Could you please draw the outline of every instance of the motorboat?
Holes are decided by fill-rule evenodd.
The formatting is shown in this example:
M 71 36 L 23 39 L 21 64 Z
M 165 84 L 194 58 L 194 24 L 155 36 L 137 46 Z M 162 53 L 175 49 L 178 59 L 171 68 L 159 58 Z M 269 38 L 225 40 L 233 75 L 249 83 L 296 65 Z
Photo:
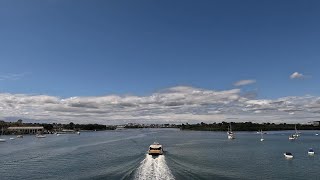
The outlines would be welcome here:
M 289 140 L 296 140 L 298 138 L 293 135 L 290 135 L 289 138 Z
M 315 153 L 313 149 L 311 147 L 308 151 L 308 155 L 314 155 Z
M 23 138 L 23 135 L 17 135 L 17 138 Z
M 294 158 L 293 157 L 292 153 L 288 152 L 285 152 L 284 154 L 285 158 L 290 159 Z
M 10 140 L 14 140 L 16 138 L 11 137 Z
M 230 125 L 229 124 L 227 135 L 228 135 L 228 139 L 235 139 L 235 135 L 232 131 L 231 122 Z
M 46 135 L 41 134 L 37 134 L 36 137 L 39 138 L 46 138 Z
M 163 149 L 162 144 L 161 146 L 158 142 L 154 142 L 154 143 L 150 145 L 148 152 L 149 155 L 162 155 L 163 153 Z
M 316 133 L 315 135 L 318 136 L 320 134 Z
M 80 135 L 80 131 L 77 131 L 77 134 Z

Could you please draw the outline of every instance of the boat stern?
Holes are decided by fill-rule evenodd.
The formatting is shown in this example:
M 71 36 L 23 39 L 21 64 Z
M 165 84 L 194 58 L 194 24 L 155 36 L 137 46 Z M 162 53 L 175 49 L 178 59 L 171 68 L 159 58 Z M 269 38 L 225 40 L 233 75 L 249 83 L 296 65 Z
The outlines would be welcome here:
M 163 154 L 162 150 L 149 150 L 148 153 L 150 155 L 162 155 Z

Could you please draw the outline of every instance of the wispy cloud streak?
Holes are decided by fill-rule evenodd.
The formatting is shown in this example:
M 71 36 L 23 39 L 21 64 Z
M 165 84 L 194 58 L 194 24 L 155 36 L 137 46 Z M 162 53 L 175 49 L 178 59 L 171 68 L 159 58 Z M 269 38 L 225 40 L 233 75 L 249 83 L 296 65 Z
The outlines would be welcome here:
M 14 80 L 18 80 L 22 78 L 25 74 L 18 74 L 10 73 L 8 74 L 0 74 L 0 81 L 4 81 L 8 80 L 10 81 Z
M 250 79 L 246 79 L 248 80 L 241 80 L 234 83 L 234 86 L 242 86 L 251 84 L 256 83 L 256 80 Z

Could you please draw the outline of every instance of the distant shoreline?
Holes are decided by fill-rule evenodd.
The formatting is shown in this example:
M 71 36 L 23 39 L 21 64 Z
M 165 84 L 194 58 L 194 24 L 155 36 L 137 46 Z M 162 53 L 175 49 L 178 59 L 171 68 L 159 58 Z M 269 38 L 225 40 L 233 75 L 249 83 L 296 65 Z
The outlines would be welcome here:
M 320 126 L 318 124 L 317 126 L 312 124 L 289 124 L 283 123 L 279 124 L 271 123 L 264 123 L 262 124 L 249 122 L 233 123 L 235 122 L 231 123 L 233 132 L 234 131 L 251 131 L 251 132 L 263 130 L 261 131 L 278 131 L 295 130 L 295 125 L 297 129 L 298 130 L 320 130 Z M 230 123 L 224 122 L 220 123 L 216 123 L 210 124 L 203 123 L 193 124 L 182 124 L 180 128 L 182 130 L 206 131 L 227 131 Z
M 208 124 L 203 122 L 195 124 L 191 124 L 187 123 L 183 124 L 140 124 L 130 123 L 123 125 L 112 125 L 90 124 L 75 124 L 71 121 L 69 124 L 51 123 L 22 123 L 22 120 L 18 120 L 17 122 L 10 122 L 0 121 L 0 130 L 3 128 L 5 132 L 8 127 L 24 127 L 28 126 L 32 127 L 37 126 L 43 126 L 45 133 L 49 133 L 58 132 L 63 130 L 86 131 L 97 131 L 112 130 L 131 129 L 154 128 L 176 128 L 181 130 L 204 131 L 227 131 L 231 123 L 232 126 L 232 131 L 250 131 L 254 132 L 261 131 L 288 131 L 297 129 L 298 130 L 320 130 L 320 126 L 319 123 L 309 124 L 292 124 L 282 123 L 278 124 L 272 123 L 265 123 L 241 122 L 228 122 L 214 123 Z

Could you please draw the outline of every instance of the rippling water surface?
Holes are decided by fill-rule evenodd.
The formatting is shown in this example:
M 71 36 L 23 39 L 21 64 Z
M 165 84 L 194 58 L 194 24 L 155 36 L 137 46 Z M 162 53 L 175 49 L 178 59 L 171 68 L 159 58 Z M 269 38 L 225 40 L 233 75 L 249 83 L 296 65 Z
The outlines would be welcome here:
M 95 132 L 82 132 L 80 136 L 73 134 L 56 136 L 47 134 L 47 138 L 38 139 L 33 136 L 26 136 L 22 139 L 9 140 L 10 136 L 2 136 L 8 141 L 0 144 L 0 179 L 100 179 L 118 179 L 197 179 L 320 179 L 319 171 L 320 163 L 320 137 L 314 135 L 313 131 L 302 131 L 302 136 L 297 140 L 291 143 L 288 139 L 289 132 L 268 132 L 264 142 L 260 142 L 260 135 L 250 132 L 237 132 L 235 140 L 228 140 L 225 132 L 180 131 L 176 129 L 134 129 L 130 130 Z M 160 142 L 164 147 L 165 155 L 157 157 L 146 155 L 147 148 L 155 141 Z M 286 160 L 283 156 L 284 151 L 291 151 L 294 155 L 294 159 Z M 307 151 L 311 146 L 317 153 L 313 156 L 308 156 Z

